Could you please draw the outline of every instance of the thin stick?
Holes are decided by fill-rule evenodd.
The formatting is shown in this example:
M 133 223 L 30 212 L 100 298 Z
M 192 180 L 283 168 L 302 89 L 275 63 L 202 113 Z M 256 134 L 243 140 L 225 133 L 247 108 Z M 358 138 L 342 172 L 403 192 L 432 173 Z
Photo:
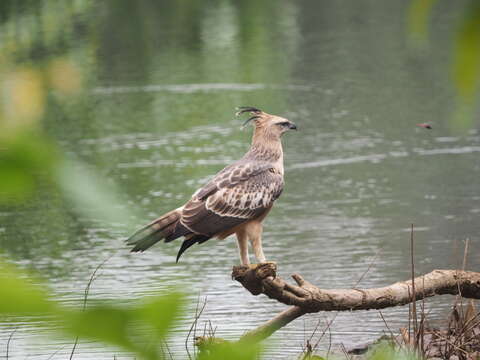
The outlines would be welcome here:
M 326 357 L 327 359 L 331 356 L 330 355 L 332 344 L 332 339 L 331 326 L 328 327 L 329 339 L 329 343 Z M 326 318 L 327 320 L 328 322 L 328 318 Z
M 354 288 L 356 288 L 366 275 L 371 269 L 376 262 L 376 261 L 378 257 L 381 253 L 383 249 L 381 247 L 376 253 L 366 270 L 363 273 L 357 281 L 353 287 Z
M 479 319 L 480 319 L 480 312 L 477 313 L 477 314 L 470 319 L 466 321 L 462 328 L 461 327 L 461 332 L 466 332 L 471 330 L 476 326 L 480 324 L 480 322 L 474 322 Z
M 203 337 L 205 337 L 207 333 L 207 322 L 204 322 L 204 324 Z
M 95 269 L 91 275 L 89 280 L 84 291 L 84 294 L 82 311 L 85 311 L 89 292 L 91 286 L 96 277 L 97 272 L 102 268 L 104 264 L 112 258 L 116 253 L 113 253 L 103 260 Z M 74 343 L 69 359 L 70 360 L 72 360 L 78 343 L 79 338 L 77 336 Z
M 367 268 L 362 274 L 353 286 L 353 288 L 356 288 L 362 280 L 371 269 L 375 263 L 382 250 L 382 248 L 380 248 L 376 253 L 370 262 L 368 267 Z M 329 330 L 331 326 L 336 319 L 339 313 L 337 312 L 334 316 L 332 320 L 329 322 L 327 320 L 327 326 L 315 344 L 314 344 L 313 348 L 315 351 L 320 342 L 325 334 L 327 330 Z M 312 340 L 313 334 L 312 335 L 309 340 Z M 318 328 L 315 328 L 315 332 L 316 330 Z
M 469 246 L 469 238 L 467 238 L 465 243 L 464 254 L 462 266 L 462 271 L 465 271 L 467 263 L 468 252 Z
M 305 319 L 303 319 L 303 336 L 304 340 L 302 344 L 301 345 L 302 353 L 306 352 L 305 351 L 305 349 L 304 344 L 306 347 L 306 330 Z M 313 337 L 313 332 L 312 335 Z M 318 324 L 317 325 L 318 327 Z
M 9 356 L 9 348 L 11 340 L 13 336 L 16 332 L 18 328 L 17 326 L 11 333 L 8 339 L 6 347 L 6 359 L 8 360 Z
M 205 299 L 201 308 L 199 310 L 199 306 L 200 298 L 197 299 L 197 303 L 195 313 L 194 319 L 185 340 L 185 346 L 189 359 L 192 359 L 191 355 L 188 348 L 188 343 L 192 330 L 194 333 L 194 338 L 196 335 L 196 330 L 198 321 L 204 310 L 206 306 L 207 300 L 206 296 Z
M 425 308 L 425 299 L 423 296 L 421 306 L 421 313 L 420 334 L 420 350 L 422 355 L 426 354 L 425 353 L 424 334 L 425 336 L 425 323 L 426 319 Z M 422 279 L 422 293 L 425 293 L 425 280 L 423 276 Z
M 390 333 L 390 335 L 392 338 L 396 343 L 399 348 L 401 348 L 400 344 L 397 339 L 394 335 L 388 324 L 385 319 L 382 312 L 379 309 L 378 311 L 383 321 L 387 328 Z
M 314 344 L 313 349 L 316 350 L 320 342 L 323 338 L 326 333 L 329 329 L 332 324 L 335 320 L 338 315 L 338 311 L 330 322 L 329 320 L 328 322 L 328 317 L 326 323 L 327 325 L 320 336 L 316 343 Z
M 410 302 L 408 305 L 408 311 L 409 309 L 408 316 L 408 341 L 410 344 L 411 340 L 411 333 L 412 315 L 412 308 L 411 301 Z M 407 288 L 408 292 L 408 297 L 411 299 L 412 299 L 411 290 L 410 292 L 410 287 Z
M 46 360 L 50 360 L 59 352 L 63 350 L 66 346 L 67 345 L 63 345 L 62 347 L 58 349 L 47 358 Z
M 343 343 L 341 343 L 341 348 L 347 360 L 351 360 L 352 358 L 348 353 Z
M 442 339 L 447 343 L 451 345 L 453 347 L 466 355 L 468 355 L 468 354 L 465 350 L 451 342 L 449 339 L 439 333 L 436 333 L 436 336 L 440 337 Z
M 163 342 L 169 356 L 169 359 L 173 360 L 173 357 L 167 342 L 166 340 L 163 340 Z
M 416 298 L 415 279 L 414 254 L 414 224 L 411 224 L 411 235 L 410 239 L 411 253 L 411 268 L 412 290 L 412 314 L 413 320 L 414 342 L 414 350 L 416 353 L 417 347 L 417 332 L 418 328 L 417 319 Z
M 196 335 L 196 319 L 199 307 L 200 297 L 200 295 L 198 295 L 197 300 L 194 319 L 188 333 L 184 343 L 187 353 L 189 360 L 191 360 L 191 355 L 188 348 L 188 343 L 190 335 L 193 329 L 194 335 L 194 339 Z M 195 348 L 194 350 L 194 357 L 195 355 Z
M 457 280 L 458 293 L 455 299 L 454 305 L 453 308 L 457 307 L 457 304 L 460 303 L 459 310 L 461 318 L 463 319 L 464 315 L 463 308 L 463 300 L 458 281 Z M 462 271 L 465 271 L 466 266 L 467 262 L 469 244 L 469 240 L 467 237 L 465 244 L 463 257 L 462 266 Z
M 319 319 L 310 337 L 307 341 L 311 342 L 312 341 L 313 337 L 316 333 L 321 323 L 321 319 L 320 321 Z

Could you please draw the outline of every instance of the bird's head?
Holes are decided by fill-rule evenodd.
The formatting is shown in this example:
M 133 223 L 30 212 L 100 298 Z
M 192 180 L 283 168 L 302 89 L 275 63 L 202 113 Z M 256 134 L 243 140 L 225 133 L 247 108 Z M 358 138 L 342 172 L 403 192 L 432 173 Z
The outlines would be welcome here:
M 297 125 L 285 118 L 278 116 L 269 114 L 258 109 L 253 107 L 239 107 L 236 116 L 240 115 L 244 113 L 250 113 L 252 116 L 244 122 L 244 126 L 252 121 L 254 124 L 256 133 L 258 132 L 276 138 L 280 138 L 283 134 L 289 130 L 297 130 Z

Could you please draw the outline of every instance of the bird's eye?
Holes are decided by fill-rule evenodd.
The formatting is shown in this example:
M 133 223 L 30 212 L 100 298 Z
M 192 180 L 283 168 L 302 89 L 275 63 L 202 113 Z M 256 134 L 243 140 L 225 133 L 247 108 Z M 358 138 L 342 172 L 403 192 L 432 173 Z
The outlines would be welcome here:
M 279 122 L 281 123 L 277 123 L 277 125 L 285 127 L 289 126 L 289 122 Z

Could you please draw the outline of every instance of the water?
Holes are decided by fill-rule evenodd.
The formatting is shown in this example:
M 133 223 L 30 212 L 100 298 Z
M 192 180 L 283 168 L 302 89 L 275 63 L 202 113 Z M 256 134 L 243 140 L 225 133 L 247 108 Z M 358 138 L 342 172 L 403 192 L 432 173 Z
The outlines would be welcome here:
M 478 121 L 465 127 L 451 119 L 456 99 L 450 76 L 451 44 L 461 13 L 455 5 L 441 4 L 432 22 L 429 47 L 419 54 L 406 45 L 406 2 L 305 1 L 301 3 L 265 1 L 149 2 L 97 3 L 85 0 L 57 10 L 64 15 L 63 46 L 49 40 L 47 29 L 34 39 L 48 49 L 60 48 L 77 62 L 85 75 L 85 94 L 74 101 L 63 101 L 46 119 L 45 127 L 66 153 L 76 157 L 121 189 L 121 201 L 130 209 L 147 214 L 135 220 L 139 225 L 185 202 L 210 176 L 248 150 L 251 128 L 240 130 L 241 120 L 233 118 L 234 106 L 249 104 L 293 120 L 301 130 L 284 137 L 286 190 L 265 222 L 264 249 L 268 258 L 278 263 L 280 277 L 296 272 L 323 288 L 352 287 L 369 267 L 359 286 L 377 287 L 408 278 L 410 224 L 415 223 L 416 267 L 419 274 L 438 268 L 454 268 L 460 266 L 465 239 L 470 239 L 469 269 L 479 271 L 480 143 Z M 230 279 L 231 266 L 238 263 L 235 240 L 213 241 L 191 248 L 176 265 L 175 258 L 179 243 L 161 244 L 142 254 L 130 254 L 122 241 L 130 231 L 120 224 L 107 224 L 78 215 L 57 191 L 44 191 L 27 205 L 0 211 L 0 243 L 6 254 L 23 267 L 36 270 L 65 304 L 80 304 L 87 281 L 98 264 L 110 256 L 91 288 L 91 298 L 123 299 L 128 304 L 145 295 L 174 286 L 188 291 L 191 302 L 171 341 L 171 350 L 181 358 L 185 355 L 183 342 L 198 298 L 208 301 L 200 323 L 210 320 L 218 336 L 233 339 L 274 316 L 286 307 L 262 296 L 255 298 Z M 347 347 L 372 340 L 388 331 L 377 310 L 351 313 L 320 313 L 302 317 L 275 334 L 268 358 L 294 358 L 319 321 L 322 333 L 327 321 L 336 318 L 321 344 L 321 348 L 342 343 Z M 32 324 L 6 321 L 0 325 L 0 353 L 15 328 L 10 345 L 10 358 L 66 358 L 72 342 L 43 337 Z M 51 17 L 55 2 L 44 0 L 35 5 L 6 6 L 0 25 L 5 39 L 24 34 L 14 24 L 25 23 L 35 30 L 54 23 Z M 76 351 L 78 359 L 132 358 L 128 355 L 95 343 L 81 342 Z M 450 296 L 426 301 L 432 320 L 443 318 L 452 303 Z M 381 311 L 393 331 L 406 324 L 408 313 L 406 307 Z M 415 123 L 430 122 L 432 131 L 416 127 Z

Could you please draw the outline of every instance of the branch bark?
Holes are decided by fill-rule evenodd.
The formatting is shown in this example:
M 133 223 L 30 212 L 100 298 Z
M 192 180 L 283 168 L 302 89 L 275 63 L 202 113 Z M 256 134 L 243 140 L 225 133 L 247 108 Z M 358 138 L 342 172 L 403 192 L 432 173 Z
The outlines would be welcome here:
M 291 275 L 297 285 L 290 284 L 276 275 L 276 265 L 272 263 L 259 264 L 255 269 L 244 266 L 234 266 L 232 273 L 232 278 L 239 282 L 250 292 L 254 295 L 263 294 L 284 304 L 293 306 L 261 326 L 245 334 L 241 339 L 248 339 L 254 337 L 264 339 L 280 328 L 297 318 L 307 313 L 313 313 L 321 311 L 344 311 L 380 309 L 402 305 L 437 295 L 451 294 L 473 299 L 480 299 L 480 273 L 468 271 L 452 270 L 435 270 L 414 279 L 415 293 L 410 280 L 395 283 L 386 287 L 366 289 L 321 289 L 310 283 L 297 274 Z

